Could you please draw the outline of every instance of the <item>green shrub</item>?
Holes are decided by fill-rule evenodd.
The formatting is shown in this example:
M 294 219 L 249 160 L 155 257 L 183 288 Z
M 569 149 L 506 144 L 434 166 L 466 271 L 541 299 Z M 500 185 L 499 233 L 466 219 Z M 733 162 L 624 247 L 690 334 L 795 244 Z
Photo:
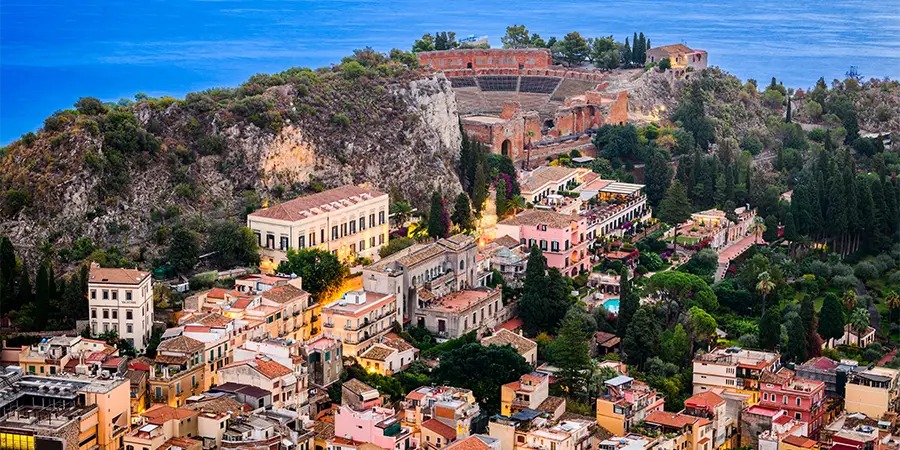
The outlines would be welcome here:
M 341 113 L 331 115 L 331 121 L 336 124 L 344 128 L 349 127 L 350 123 L 350 119 L 345 115 Z
M 203 156 L 214 155 L 220 155 L 226 151 L 226 140 L 223 136 L 217 135 L 207 135 L 200 137 L 197 141 L 197 146 L 199 154 Z
M 5 216 L 10 217 L 19 213 L 22 209 L 31 204 L 32 196 L 30 192 L 24 190 L 12 189 L 8 189 L 5 195 L 4 203 L 4 212 Z

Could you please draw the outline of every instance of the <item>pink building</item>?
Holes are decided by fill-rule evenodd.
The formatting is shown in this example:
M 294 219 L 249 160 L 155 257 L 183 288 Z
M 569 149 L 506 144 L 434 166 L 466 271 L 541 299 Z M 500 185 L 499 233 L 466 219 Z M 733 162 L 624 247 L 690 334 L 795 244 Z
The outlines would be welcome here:
M 347 406 L 341 406 L 335 416 L 335 430 L 334 435 L 357 442 L 368 442 L 389 450 L 406 450 L 411 447 L 411 432 L 409 428 L 403 427 L 394 410 L 389 408 L 375 407 L 357 410 Z
M 591 267 L 587 250 L 590 243 L 586 233 L 587 227 L 586 219 L 577 215 L 562 214 L 549 210 L 531 209 L 497 223 L 497 237 L 508 235 L 517 240 L 525 247 L 530 248 L 535 245 L 541 248 L 549 266 L 557 268 L 565 275 L 575 277 L 581 270 L 590 270 Z
M 823 382 L 797 378 L 791 370 L 783 369 L 776 374 L 768 372 L 764 373 L 760 380 L 761 401 L 759 406 L 785 410 L 791 419 L 807 423 L 809 431 L 809 437 L 817 439 L 820 430 L 825 423 L 824 415 L 825 411 L 824 399 L 825 395 L 825 386 Z

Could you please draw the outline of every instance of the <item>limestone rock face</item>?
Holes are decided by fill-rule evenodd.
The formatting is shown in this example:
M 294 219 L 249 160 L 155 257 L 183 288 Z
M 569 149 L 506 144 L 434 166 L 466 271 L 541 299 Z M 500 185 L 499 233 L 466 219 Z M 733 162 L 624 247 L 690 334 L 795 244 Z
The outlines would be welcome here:
M 30 205 L 9 214 L 3 210 L 0 233 L 9 236 L 19 250 L 34 254 L 41 243 L 47 240 L 57 248 L 69 248 L 78 237 L 89 237 L 99 249 L 114 245 L 149 259 L 160 255 L 165 246 L 165 237 L 175 223 L 209 224 L 228 217 L 242 222 L 244 214 L 266 201 L 272 203 L 339 185 L 367 183 L 386 192 L 399 193 L 416 206 L 425 208 L 432 190 L 439 189 L 450 199 L 462 190 L 455 171 L 461 139 L 456 101 L 449 81 L 442 75 L 425 75 L 385 86 L 363 87 L 378 91 L 365 98 L 353 92 L 330 91 L 317 96 L 315 107 L 301 106 L 311 95 L 304 97 L 291 85 L 268 88 L 263 95 L 283 114 L 281 127 L 261 128 L 249 120 L 237 120 L 228 108 L 197 115 L 182 101 L 163 107 L 139 104 L 131 108 L 139 124 L 159 140 L 161 148 L 157 154 L 133 156 L 129 163 L 127 192 L 106 197 L 100 190 L 102 172 L 86 162 L 105 152 L 102 132 L 88 133 L 78 120 L 62 133 L 41 133 L 33 146 L 16 145 L 0 158 L 0 188 L 4 191 L 18 188 L 32 193 Z M 196 150 L 198 132 L 224 141 L 224 149 L 214 155 Z M 340 114 L 350 120 L 337 119 Z

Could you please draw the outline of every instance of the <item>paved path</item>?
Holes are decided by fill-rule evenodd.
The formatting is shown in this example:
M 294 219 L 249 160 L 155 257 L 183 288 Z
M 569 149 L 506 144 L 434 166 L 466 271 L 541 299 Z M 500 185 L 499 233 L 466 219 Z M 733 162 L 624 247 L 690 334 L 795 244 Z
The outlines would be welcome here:
M 714 277 L 714 281 L 720 281 L 724 279 L 725 273 L 731 261 L 741 255 L 756 243 L 757 239 L 755 235 L 749 235 L 737 241 L 733 241 L 727 246 L 719 252 L 718 265 Z M 766 242 L 760 238 L 759 242 L 763 244 Z

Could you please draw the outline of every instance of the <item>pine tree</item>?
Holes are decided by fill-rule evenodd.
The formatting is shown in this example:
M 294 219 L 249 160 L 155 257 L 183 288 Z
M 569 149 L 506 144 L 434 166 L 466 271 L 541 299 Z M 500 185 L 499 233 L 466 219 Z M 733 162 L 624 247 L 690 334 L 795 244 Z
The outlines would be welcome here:
M 682 223 L 690 217 L 691 209 L 691 204 L 684 186 L 678 179 L 671 184 L 660 204 L 659 213 L 659 218 L 663 221 L 670 224 L 675 225 Z
M 454 207 L 454 211 L 451 218 L 454 224 L 462 230 L 470 230 L 474 228 L 471 211 L 470 201 L 468 196 L 465 192 L 461 192 L 457 197 Z
M 427 229 L 429 236 L 435 239 L 449 237 L 450 221 L 442 196 L 438 191 L 434 191 L 432 195 L 429 213 Z
M 821 338 L 827 341 L 831 339 L 838 339 L 842 337 L 844 333 L 844 326 L 845 324 L 842 304 L 840 299 L 834 293 L 829 293 L 825 295 L 819 316 L 817 331 Z
M 775 349 L 780 342 L 781 330 L 781 314 L 778 308 L 768 308 L 759 325 L 759 334 L 758 343 L 762 349 L 771 350 Z
M 496 182 L 496 193 L 495 197 L 496 211 L 498 218 L 502 218 L 506 215 L 507 193 L 507 184 L 505 179 L 501 178 Z
M 671 183 L 672 177 L 672 168 L 669 161 L 665 156 L 664 152 L 660 151 L 655 151 L 651 157 L 645 172 L 646 190 L 648 202 L 654 207 L 658 206 Z

